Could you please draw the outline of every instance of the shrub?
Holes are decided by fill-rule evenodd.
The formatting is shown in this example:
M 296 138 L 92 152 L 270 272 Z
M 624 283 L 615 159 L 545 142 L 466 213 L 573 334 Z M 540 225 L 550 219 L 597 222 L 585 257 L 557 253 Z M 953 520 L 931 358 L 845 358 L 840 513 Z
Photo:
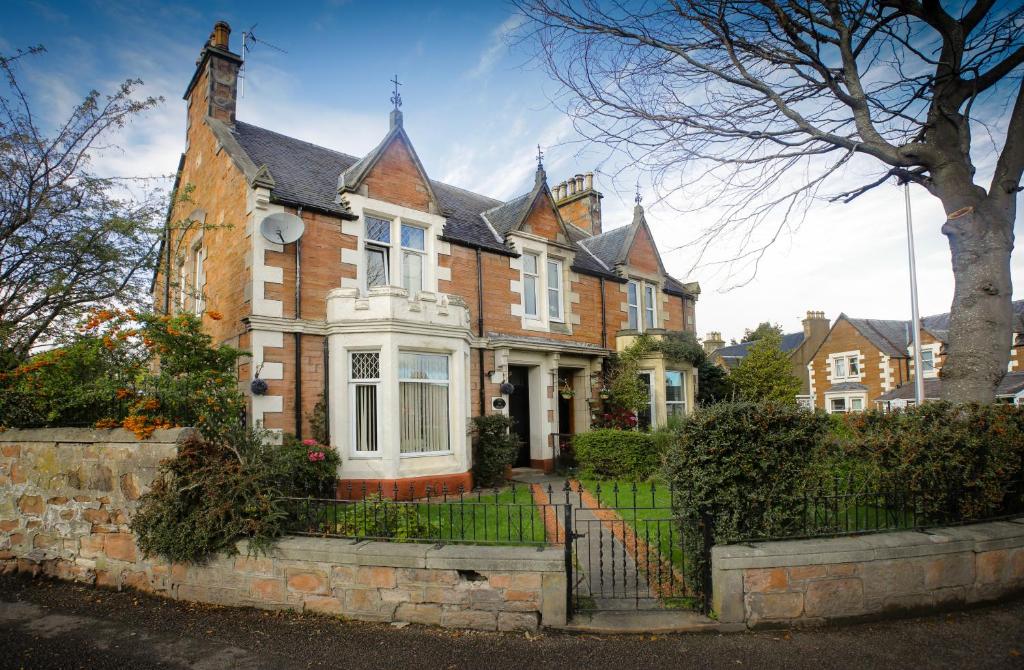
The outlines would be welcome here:
M 789 355 L 781 350 L 781 338 L 776 332 L 767 332 L 763 338 L 751 345 L 749 352 L 731 372 L 729 377 L 740 398 L 753 402 L 765 402 L 796 403 L 796 395 L 800 392 L 801 382 L 793 373 Z
M 661 463 L 662 453 L 658 446 L 658 441 L 654 434 L 627 430 L 607 429 L 599 429 L 576 435 L 573 440 L 573 448 L 580 468 L 586 475 L 607 478 L 626 478 L 638 480 L 647 480 L 656 473 Z
M 474 454 L 473 465 L 474 482 L 480 486 L 488 486 L 495 485 L 504 479 L 507 470 L 515 461 L 521 444 L 517 435 L 512 431 L 514 420 L 504 415 L 495 414 L 472 417 L 470 431 L 473 441 Z
M 310 438 L 300 441 L 292 435 L 285 435 L 281 445 L 276 448 L 269 446 L 266 450 L 268 466 L 279 490 L 286 496 L 295 497 L 313 496 L 317 497 L 334 498 L 336 494 L 337 479 L 340 460 L 337 451 L 329 446 L 322 445 L 317 439 Z
M 700 523 L 702 512 L 714 515 L 715 535 L 719 542 L 735 537 L 784 535 L 796 530 L 801 519 L 804 482 L 818 457 L 829 428 L 828 420 L 823 414 L 807 412 L 790 403 L 770 403 L 730 402 L 711 405 L 697 410 L 681 423 L 665 457 L 664 475 L 674 488 L 674 504 L 682 518 L 684 544 L 695 559 L 686 565 L 692 579 L 699 576 L 704 568 Z
M 921 512 L 934 518 L 970 519 L 1000 509 L 1009 484 L 1024 475 L 1024 409 L 1008 405 L 953 405 L 942 401 L 890 413 L 872 412 L 850 416 L 846 424 L 853 434 L 846 449 L 849 458 L 868 467 L 877 479 L 873 484 L 877 490 L 898 490 L 913 491 Z
M 334 521 L 332 532 L 341 535 L 364 538 L 403 540 L 439 537 L 440 528 L 437 523 L 421 518 L 416 504 L 404 504 L 385 499 L 377 493 L 361 501 L 337 508 L 338 517 Z
M 125 427 L 144 440 L 157 428 L 193 425 L 208 439 L 217 441 L 237 428 L 244 404 L 237 386 L 236 362 L 246 353 L 227 345 L 213 346 L 196 315 L 184 314 L 171 317 L 112 310 L 97 310 L 81 327 L 80 331 L 67 345 L 38 355 L 8 373 L 0 373 L 0 426 L 21 427 L 92 425 L 102 428 Z
M 247 539 L 253 552 L 264 551 L 287 529 L 288 511 L 282 496 L 319 495 L 323 490 L 323 483 L 337 476 L 337 457 L 333 450 L 307 446 L 295 441 L 282 446 L 267 443 L 263 434 L 253 431 L 237 429 L 226 442 L 213 442 L 194 434 L 180 444 L 177 456 L 163 463 L 150 491 L 142 497 L 140 507 L 130 524 L 145 554 L 179 562 L 199 562 L 218 552 L 235 553 L 238 540 Z M 326 457 L 310 459 L 310 454 L 323 452 Z

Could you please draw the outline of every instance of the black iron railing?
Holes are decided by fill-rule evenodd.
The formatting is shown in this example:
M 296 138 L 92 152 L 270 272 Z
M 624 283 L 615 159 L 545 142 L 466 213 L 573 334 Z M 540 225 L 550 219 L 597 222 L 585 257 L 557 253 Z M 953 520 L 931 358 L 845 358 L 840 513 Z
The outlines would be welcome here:
M 849 481 L 835 480 L 829 484 L 779 500 L 770 500 L 759 506 L 748 506 L 745 518 L 734 519 L 734 524 L 718 524 L 740 529 L 732 533 L 720 532 L 716 537 L 717 543 L 841 536 L 907 530 L 919 530 L 1012 518 L 1024 515 L 1024 481 L 996 484 L 990 487 L 894 488 L 887 490 L 859 490 Z M 775 519 L 769 529 L 754 529 L 755 521 L 770 511 Z M 728 516 L 729 510 L 718 510 L 718 514 Z
M 283 498 L 288 516 L 287 529 L 291 534 L 385 541 L 537 546 L 560 544 L 565 540 L 559 522 L 562 505 L 535 501 L 528 486 L 514 485 L 498 489 L 450 490 L 446 487 L 430 488 L 420 491 L 396 487 L 357 487 L 344 499 Z

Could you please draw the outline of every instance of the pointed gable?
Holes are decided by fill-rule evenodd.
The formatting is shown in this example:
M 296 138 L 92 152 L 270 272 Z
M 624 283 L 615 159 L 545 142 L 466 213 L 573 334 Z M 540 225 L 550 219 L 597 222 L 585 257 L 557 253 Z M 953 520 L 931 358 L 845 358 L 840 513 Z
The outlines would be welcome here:
M 534 188 L 528 193 L 515 198 L 504 204 L 486 211 L 481 214 L 484 219 L 498 234 L 503 235 L 518 231 L 534 235 L 563 244 L 572 244 L 573 240 L 558 210 L 553 197 L 546 183 L 544 171 L 539 169 L 536 176 Z
M 431 182 L 402 126 L 400 113 L 392 113 L 392 128 L 378 146 L 340 175 L 338 182 L 339 193 L 354 191 L 365 185 L 367 197 L 426 212 L 441 213 L 441 206 L 434 192 Z
M 549 240 L 564 243 L 568 240 L 563 224 L 551 198 L 542 192 L 534 200 L 528 212 L 519 226 L 519 230 L 539 236 Z
M 637 227 L 627 252 L 626 261 L 629 266 L 646 273 L 663 273 L 659 254 L 649 230 L 645 224 Z

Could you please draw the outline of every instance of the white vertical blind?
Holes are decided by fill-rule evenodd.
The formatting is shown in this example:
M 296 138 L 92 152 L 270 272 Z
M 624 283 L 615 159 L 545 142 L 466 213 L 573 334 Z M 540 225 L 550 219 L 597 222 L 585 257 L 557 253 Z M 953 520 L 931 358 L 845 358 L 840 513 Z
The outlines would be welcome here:
M 378 436 L 378 392 L 380 369 L 380 352 L 352 352 L 350 359 L 351 363 L 350 386 L 354 424 L 354 448 L 356 452 L 375 452 L 379 451 Z
M 449 447 L 449 387 L 448 355 L 402 352 L 399 357 L 400 407 L 400 451 L 405 454 L 447 451 Z

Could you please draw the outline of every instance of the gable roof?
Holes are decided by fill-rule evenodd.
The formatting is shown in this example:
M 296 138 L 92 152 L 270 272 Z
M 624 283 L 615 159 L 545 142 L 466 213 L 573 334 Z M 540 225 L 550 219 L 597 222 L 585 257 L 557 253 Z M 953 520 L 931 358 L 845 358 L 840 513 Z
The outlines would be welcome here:
M 892 357 L 906 357 L 910 325 L 908 321 L 852 318 L 841 313 L 837 320 L 844 319 L 848 322 L 881 352 Z
M 732 368 L 748 355 L 753 345 L 761 340 L 755 340 L 726 346 L 715 350 L 712 354 L 712 357 L 721 357 L 727 367 Z M 785 353 L 790 353 L 802 344 L 804 340 L 804 331 L 793 333 L 783 334 L 781 338 L 780 349 Z

